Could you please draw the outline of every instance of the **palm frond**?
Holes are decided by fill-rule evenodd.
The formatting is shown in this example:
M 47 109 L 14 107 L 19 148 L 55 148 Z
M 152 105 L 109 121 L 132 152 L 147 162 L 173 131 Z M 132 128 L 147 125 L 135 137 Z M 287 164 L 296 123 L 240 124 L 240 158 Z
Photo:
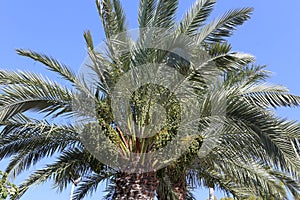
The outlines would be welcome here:
M 273 91 L 259 91 L 255 92 L 247 92 L 243 94 L 244 97 L 252 103 L 263 107 L 274 107 L 274 108 L 283 106 L 286 107 L 292 107 L 299 106 L 300 104 L 300 97 L 298 96 L 286 93 L 279 92 Z
M 217 163 L 228 164 L 229 162 L 222 159 L 233 159 L 236 157 L 243 160 L 235 160 L 236 163 L 246 162 L 255 158 L 264 166 L 271 166 L 273 170 L 283 172 L 292 177 L 294 182 L 297 182 L 299 175 L 299 168 L 300 161 L 297 149 L 294 149 L 292 143 L 293 139 L 299 137 L 299 124 L 280 119 L 274 116 L 263 108 L 258 107 L 254 104 L 243 101 L 238 92 L 234 94 L 232 91 L 224 91 L 224 93 L 218 93 L 218 97 L 221 95 L 226 95 L 227 103 L 227 112 L 226 116 L 220 117 L 220 123 L 223 123 L 222 131 L 216 133 L 218 138 L 215 142 L 219 144 L 211 151 L 211 157 L 205 157 L 206 161 L 211 160 L 212 163 Z M 200 121 L 204 127 L 208 127 L 203 117 Z M 237 194 L 236 188 L 226 190 Z M 203 114 L 207 113 L 203 110 L 208 110 L 203 108 L 201 112 Z M 282 90 L 281 86 L 273 89 Z M 220 174 L 228 175 L 227 171 Z M 244 186 L 239 183 L 238 186 L 242 188 Z M 252 191 L 244 188 L 245 190 L 251 193 Z M 278 180 L 278 177 L 273 177 L 274 180 Z M 209 102 L 213 102 L 207 96 Z M 266 185 L 261 187 L 263 190 Z M 233 100 L 231 96 L 235 96 Z M 213 120 L 217 120 L 215 116 Z M 228 168 L 224 166 L 224 170 Z M 246 186 L 248 185 L 248 181 L 244 180 L 247 182 Z M 204 143 L 206 139 L 204 136 Z M 235 171 L 239 171 L 237 168 Z M 292 184 L 290 187 L 294 187 Z
M 298 199 L 300 194 L 300 188 L 299 181 L 295 181 L 294 178 L 287 175 L 281 172 L 275 171 L 271 171 L 270 173 L 274 176 L 281 182 L 278 183 L 282 183 L 282 186 L 287 188 L 288 192 L 289 190 L 292 195 L 293 195 L 294 199 Z
M 167 1 L 163 0 L 159 0 L 156 7 L 155 13 L 153 19 L 152 27 L 156 27 L 168 29 L 172 30 L 174 28 L 176 13 L 178 6 L 178 0 L 171 0 Z
M 105 35 L 106 33 L 106 38 L 110 38 L 113 36 L 126 31 L 126 18 L 123 9 L 119 0 L 108 0 L 96 0 L 96 4 L 98 11 L 100 17 L 102 21 L 102 25 L 104 29 Z
M 230 52 L 232 48 L 230 44 L 225 42 L 226 43 L 219 43 L 213 44 L 213 43 L 208 47 L 208 51 L 207 49 L 209 55 L 213 57 L 220 56 L 218 55 L 226 54 Z
M 265 82 L 268 77 L 269 79 L 271 72 L 266 70 L 265 71 L 266 65 L 256 65 L 251 63 L 250 65 L 246 65 L 241 68 L 241 69 L 229 71 L 224 75 L 224 85 L 228 87 L 230 87 L 236 85 L 242 85 L 240 84 L 246 85 L 250 85 L 256 83 Z
M 75 131 L 71 126 L 64 126 L 50 125 L 47 123 L 39 122 L 41 123 L 33 124 L 34 123 L 20 124 L 11 123 L 5 125 L 1 132 L 1 153 L 0 155 L 1 159 L 8 157 L 12 157 L 12 158 L 7 167 L 6 171 L 11 174 L 15 176 L 28 169 L 42 159 L 53 155 L 58 152 L 60 152 L 65 149 L 74 146 L 78 144 L 79 139 Z
M 101 170 L 103 166 L 100 162 L 94 163 L 95 159 L 88 152 L 83 150 L 80 148 L 71 148 L 73 149 L 68 149 L 63 152 L 62 153 L 53 164 L 48 165 L 44 168 L 36 171 L 26 180 L 19 186 L 20 190 L 20 196 L 24 194 L 33 184 L 40 184 L 47 180 L 52 179 L 54 182 L 54 187 L 58 188 L 59 191 L 62 191 L 70 183 L 72 179 L 77 178 L 80 176 L 84 177 L 84 176 L 89 174 L 93 171 L 91 167 L 97 167 Z M 107 172 L 103 171 L 104 175 Z
M 101 53 L 94 51 L 92 43 L 92 39 L 90 34 L 88 33 L 90 32 L 86 32 L 85 35 L 86 40 L 89 51 L 88 50 L 89 58 L 92 64 L 88 66 L 92 71 L 92 73 L 96 75 L 96 77 L 100 80 L 98 85 L 101 92 L 106 93 L 104 94 L 109 94 L 112 86 L 109 82 L 109 77 L 107 77 L 107 74 L 111 74 L 106 71 L 111 67 L 108 66 L 112 66 L 112 63 L 101 54 Z
M 113 18 L 112 14 L 113 10 L 112 5 L 110 0 L 106 0 L 102 1 L 100 0 L 96 0 L 96 4 L 98 12 L 99 15 L 102 21 L 102 25 L 104 29 L 104 32 L 107 38 L 109 38 L 114 34 L 113 31 L 115 30 L 114 26 L 116 23 Z
M 126 27 L 126 16 L 124 12 L 123 8 L 119 0 L 113 0 L 113 5 L 116 17 L 116 20 L 118 24 L 117 29 L 119 34 L 120 33 L 125 32 L 127 28 Z
M 228 53 L 219 55 L 215 57 L 209 58 L 205 60 L 198 63 L 197 62 L 198 66 L 195 66 L 193 70 L 190 70 L 189 74 L 187 76 L 184 81 L 188 80 L 197 83 L 194 88 L 202 89 L 206 87 L 207 87 L 207 85 L 211 84 L 211 81 L 216 79 L 216 78 L 221 76 L 223 71 L 224 72 L 240 69 L 241 67 L 254 61 L 255 58 L 251 55 L 249 54 L 230 52 Z
M 48 115 L 54 114 L 54 116 L 66 114 L 70 114 L 72 112 L 71 108 L 73 95 L 70 91 L 63 87 L 57 84 L 53 83 L 49 83 L 35 79 L 31 81 L 24 79 L 19 79 L 18 74 L 8 73 L 8 75 L 12 75 L 19 80 L 14 80 L 7 76 L 8 80 L 23 82 L 27 81 L 27 84 L 11 84 L 1 90 L 4 92 L 0 96 L 0 120 L 5 121 L 17 114 L 22 113 L 28 110 L 33 110 L 46 113 Z
M 79 184 L 75 191 L 73 196 L 73 200 L 77 200 L 82 199 L 87 196 L 85 195 L 92 194 L 96 191 L 100 183 L 106 180 L 111 178 L 114 175 L 108 172 L 106 173 L 96 174 L 94 173 L 90 175 L 84 177 L 84 178 Z
M 70 69 L 66 66 L 62 64 L 61 64 L 56 60 L 55 59 L 42 54 L 37 53 L 33 51 L 27 50 L 18 49 L 17 52 L 20 55 L 28 57 L 40 62 L 48 67 L 48 69 L 57 73 L 63 78 L 70 81 L 73 85 L 73 86 L 77 87 L 78 90 L 82 91 L 86 91 L 87 94 L 90 94 L 90 92 L 84 83 L 81 82 L 71 69 Z M 92 97 L 94 96 L 92 95 L 91 95 Z
M 236 197 L 246 197 L 254 194 L 258 196 L 262 196 L 266 194 L 281 199 L 287 199 L 286 193 L 284 189 L 280 184 L 281 179 L 274 175 L 274 171 L 268 167 L 259 162 L 248 160 L 247 161 L 238 159 L 238 157 L 234 156 L 230 158 L 228 157 L 223 158 L 221 154 L 214 158 L 219 159 L 214 162 L 213 166 L 207 165 L 205 161 L 202 161 L 202 164 L 197 164 L 196 172 L 200 179 L 198 184 L 203 185 L 201 184 L 207 185 L 206 180 L 212 181 L 221 189 L 231 193 Z M 211 156 L 215 156 L 215 154 Z
M 199 27 L 203 26 L 203 24 L 211 13 L 216 2 L 215 0 L 197 0 L 194 4 L 190 10 L 188 10 L 183 18 L 180 23 L 178 29 L 180 33 L 184 34 L 191 35 L 195 34 L 199 28 Z
M 74 72 L 71 71 L 66 65 L 62 64 L 61 64 L 56 60 L 43 54 L 40 54 L 36 52 L 28 50 L 18 49 L 17 48 L 17 53 L 22 56 L 28 57 L 43 64 L 48 67 L 48 69 L 57 73 L 62 77 L 67 80 L 68 80 L 73 83 L 75 83 L 77 82 L 77 78 Z
M 138 10 L 138 22 L 139 28 L 150 27 L 153 20 L 153 18 L 155 14 L 156 0 L 140 0 L 140 2 Z
M 236 52 L 228 52 L 230 53 L 221 54 L 215 57 L 214 57 L 203 63 L 202 62 L 199 68 L 200 68 L 206 65 L 210 65 L 214 66 L 223 71 L 227 71 L 226 72 L 230 71 L 234 69 L 239 69 L 243 66 L 253 62 L 255 61 L 255 57 L 253 55 L 244 53 Z
M 235 30 L 236 26 L 241 25 L 250 18 L 250 14 L 252 13 L 253 9 L 251 8 L 243 8 L 241 9 L 237 9 L 231 10 L 226 13 L 219 19 L 217 19 L 210 23 L 202 27 L 198 34 L 196 34 L 196 39 L 198 44 L 202 43 L 203 42 L 209 42 L 207 43 L 214 42 L 212 43 L 225 42 L 224 37 L 228 37 L 232 35 L 234 30 Z
M 300 162 L 296 153 L 292 147 L 290 138 L 289 134 L 286 130 L 285 124 L 282 124 L 280 120 L 275 117 L 269 112 L 238 99 L 238 96 L 236 100 L 230 99 L 229 102 L 231 102 L 228 106 L 227 116 L 229 116 L 239 121 L 240 124 L 244 124 L 245 126 L 250 128 L 249 130 L 254 132 L 258 137 L 257 142 L 263 145 L 264 149 L 271 159 L 269 161 L 274 167 L 292 174 L 297 177 L 299 172 Z M 299 130 L 297 125 L 297 127 L 289 130 L 290 131 L 292 130 L 297 131 Z
M 266 108 L 270 107 L 289 106 L 289 107 L 294 106 L 298 106 L 300 102 L 300 98 L 296 95 L 288 94 L 289 90 L 285 87 L 277 85 L 273 85 L 262 83 L 261 82 L 268 78 L 270 72 L 263 70 L 266 66 L 257 66 L 255 65 L 249 66 L 248 65 L 238 70 L 232 70 L 225 73 L 224 84 L 225 87 L 228 88 L 236 87 L 239 91 L 242 96 L 248 101 L 258 106 Z

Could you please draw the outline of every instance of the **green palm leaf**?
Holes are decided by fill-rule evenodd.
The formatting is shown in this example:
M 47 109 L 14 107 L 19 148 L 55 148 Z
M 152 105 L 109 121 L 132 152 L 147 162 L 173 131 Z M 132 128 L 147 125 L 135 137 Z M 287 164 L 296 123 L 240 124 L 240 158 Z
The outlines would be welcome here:
M 176 13 L 178 6 L 178 0 L 171 0 L 167 1 L 163 0 L 158 0 L 155 12 L 153 19 L 152 27 L 156 27 L 168 29 L 172 30 L 174 28 L 175 22 Z
M 119 33 L 126 31 L 126 20 L 124 12 L 119 0 L 96 0 L 96 4 L 100 18 L 101 18 L 103 27 L 107 38 L 109 38 Z
M 251 8 L 244 8 L 240 9 L 237 9 L 229 11 L 224 15 L 220 18 L 202 27 L 200 31 L 196 35 L 196 39 L 198 43 L 205 42 L 224 42 L 224 37 L 228 37 L 232 35 L 234 30 L 236 29 L 236 26 L 241 25 L 250 18 L 250 14 L 252 13 L 253 9 Z
M 91 195 L 97 190 L 99 183 L 100 183 L 108 179 L 112 179 L 110 178 L 114 175 L 108 172 L 106 173 L 96 174 L 92 174 L 85 177 L 84 176 L 84 180 L 80 182 L 74 193 L 73 198 L 73 200 L 83 199 L 85 197 L 89 194 Z
M 156 0 L 141 0 L 139 5 L 138 16 L 138 20 L 139 28 L 142 28 L 151 26 L 152 21 L 155 14 Z
M 194 4 L 190 10 L 188 10 L 183 18 L 180 23 L 178 29 L 182 34 L 192 35 L 196 33 L 198 31 L 199 27 L 203 26 L 203 24 L 211 13 L 216 2 L 215 0 L 197 0 Z
M 62 77 L 67 80 L 74 84 L 78 82 L 76 75 L 65 65 L 61 64 L 56 60 L 55 59 L 42 54 L 40 54 L 36 52 L 28 50 L 16 49 L 17 53 L 22 56 L 28 57 L 41 63 L 48 67 L 48 69 L 57 73 Z

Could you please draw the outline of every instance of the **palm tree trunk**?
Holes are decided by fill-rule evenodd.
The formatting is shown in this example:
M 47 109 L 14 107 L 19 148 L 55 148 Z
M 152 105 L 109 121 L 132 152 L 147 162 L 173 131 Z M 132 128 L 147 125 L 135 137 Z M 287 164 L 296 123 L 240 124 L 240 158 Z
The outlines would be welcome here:
M 186 188 L 186 182 L 185 178 L 175 183 L 173 183 L 173 190 L 176 194 L 178 198 L 178 200 L 185 200 L 186 198 L 187 191 Z
M 158 184 L 158 180 L 156 176 L 156 172 L 146 172 L 148 173 L 144 173 L 138 174 L 140 173 L 132 174 L 124 173 L 120 173 L 116 180 L 116 189 L 114 194 L 113 199 L 118 200 L 153 200 L 155 196 L 155 192 L 157 188 Z
M 209 189 L 209 200 L 214 200 L 215 194 L 214 193 L 214 189 L 215 188 L 211 187 Z
M 163 184 L 158 186 L 157 194 L 157 198 L 160 200 L 167 200 L 177 198 L 175 199 L 181 200 L 185 200 L 187 196 L 187 185 L 185 176 L 181 177 L 172 176 L 172 174 L 168 175 L 170 176 L 165 176 L 162 180 L 161 178 L 159 184 Z

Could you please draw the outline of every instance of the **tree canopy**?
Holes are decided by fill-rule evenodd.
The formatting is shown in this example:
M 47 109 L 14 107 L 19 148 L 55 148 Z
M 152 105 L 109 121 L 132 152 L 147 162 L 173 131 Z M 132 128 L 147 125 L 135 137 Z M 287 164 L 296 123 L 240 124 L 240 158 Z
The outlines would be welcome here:
M 194 198 L 188 188 L 202 186 L 213 189 L 218 188 L 240 199 L 247 198 L 253 194 L 262 198 L 287 199 L 286 190 L 292 193 L 295 198 L 299 197 L 300 186 L 299 133 L 300 127 L 299 123 L 278 117 L 272 110 L 278 107 L 294 107 L 300 105 L 300 97 L 289 93 L 286 87 L 266 83 L 269 73 L 264 66 L 257 65 L 253 55 L 233 51 L 226 39 L 233 34 L 235 29 L 249 19 L 253 8 L 233 9 L 211 22 L 207 22 L 215 4 L 216 0 L 197 0 L 178 23 L 175 18 L 179 0 L 140 0 L 138 15 L 139 28 L 136 33 L 137 38 L 131 38 L 126 23 L 126 16 L 119 0 L 97 0 L 96 5 L 106 37 L 103 43 L 104 49 L 97 49 L 93 41 L 92 35 L 88 30 L 84 33 L 89 59 L 81 72 L 76 73 L 69 67 L 49 56 L 31 50 L 17 49 L 18 54 L 43 64 L 51 71 L 59 75 L 67 84 L 60 84 L 42 75 L 30 72 L 0 70 L 0 118 L 1 134 L 0 158 L 11 158 L 5 173 L 15 176 L 37 164 L 44 158 L 56 156 L 55 160 L 44 167 L 33 172 L 19 187 L 18 196 L 22 196 L 32 185 L 42 183 L 51 179 L 60 192 L 70 184 L 77 185 L 72 199 L 81 199 L 95 191 L 101 183 L 107 183 L 107 199 L 154 199 L 155 195 L 160 199 L 181 199 Z

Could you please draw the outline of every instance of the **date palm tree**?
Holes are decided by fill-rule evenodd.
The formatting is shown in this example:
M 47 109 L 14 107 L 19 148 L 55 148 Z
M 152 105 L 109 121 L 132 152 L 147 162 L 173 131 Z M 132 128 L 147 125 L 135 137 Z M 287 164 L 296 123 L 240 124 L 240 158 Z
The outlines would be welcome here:
M 100 183 L 108 179 L 110 184 L 108 197 L 115 199 L 153 199 L 157 192 L 160 199 L 176 197 L 180 199 L 186 198 L 187 183 L 200 183 L 210 187 L 217 186 L 237 196 L 245 195 L 254 192 L 258 194 L 270 193 L 284 198 L 283 192 L 274 190 L 280 180 L 296 196 L 299 190 L 297 182 L 299 175 L 299 160 L 297 156 L 299 124 L 277 118 L 268 108 L 272 106 L 297 106 L 300 102 L 299 97 L 287 93 L 286 88 L 256 83 L 262 75 L 255 69 L 244 68 L 255 60 L 252 55 L 231 52 L 224 39 L 232 34 L 236 27 L 249 19 L 252 9 L 246 8 L 232 10 L 210 23 L 205 23 L 215 4 L 215 0 L 198 0 L 178 24 L 175 20 L 178 0 L 141 0 L 138 13 L 138 20 L 141 31 L 136 41 L 131 40 L 126 34 L 121 34 L 127 31 L 125 14 L 118 0 L 95 1 L 107 39 L 105 53 L 97 52 L 89 31 L 84 34 L 91 63 L 90 68 L 96 76 L 97 87 L 91 89 L 82 77 L 76 74 L 69 68 L 51 57 L 28 50 L 17 50 L 18 54 L 25 56 L 42 63 L 50 70 L 56 72 L 74 88 L 66 87 L 35 73 L 6 71 L 0 70 L 1 93 L 0 98 L 0 113 L 1 137 L 0 158 L 12 157 L 6 171 L 11 174 L 17 175 L 47 157 L 58 156 L 56 161 L 33 173 L 20 187 L 20 196 L 31 186 L 52 179 L 59 190 L 64 190 L 71 181 L 82 177 L 72 199 L 81 199 L 88 193 L 95 191 Z M 197 120 L 198 124 L 196 137 L 189 140 L 191 144 L 184 153 L 166 167 L 156 170 L 130 173 L 100 161 L 94 153 L 89 151 L 78 129 L 78 125 L 66 120 L 78 115 L 78 110 L 74 109 L 74 100 L 78 99 L 78 93 L 85 95 L 95 103 L 97 123 L 103 133 L 101 137 L 107 137 L 114 145 L 116 151 L 121 159 L 130 159 L 127 152 L 133 152 L 137 154 L 150 153 L 163 147 L 177 135 L 180 121 L 178 104 L 170 92 L 160 86 L 146 85 L 133 94 L 130 109 L 132 120 L 127 127 L 133 127 L 137 124 L 144 125 L 149 122 L 149 112 L 145 108 L 158 102 L 164 97 L 169 100 L 161 103 L 167 111 L 168 117 L 163 129 L 159 130 L 154 137 L 139 138 L 125 128 L 114 123 L 115 119 L 112 113 L 111 103 L 114 99 L 111 92 L 120 78 L 125 74 L 145 64 L 154 62 L 164 64 L 177 71 L 192 87 L 191 92 L 202 101 L 196 102 L 201 114 Z M 199 57 L 201 52 L 207 52 L 206 62 L 192 63 L 170 51 L 150 48 L 143 48 L 147 41 L 158 39 L 156 34 L 149 34 L 149 27 L 164 29 L 168 34 L 168 39 L 172 38 L 171 44 L 162 40 L 170 49 L 175 48 L 175 41 L 181 40 L 181 35 L 188 35 L 196 45 L 191 53 L 191 57 Z M 198 158 L 197 153 L 206 139 L 203 132 L 212 119 L 224 123 L 224 129 L 219 133 L 218 146 L 203 158 Z M 210 116 L 211 99 L 227 98 L 226 116 Z M 95 140 L 96 135 L 91 131 L 95 124 L 88 123 L 79 128 L 88 133 L 89 141 L 96 141 L 96 149 L 108 145 Z M 116 50 L 124 43 L 131 46 L 131 51 L 119 54 Z M 210 79 L 220 79 L 220 84 L 211 85 Z M 150 167 L 154 168 L 157 158 L 154 156 Z M 39 113 L 37 119 L 33 118 L 32 112 Z M 115 36 L 122 35 L 122 40 Z M 140 169 L 147 166 L 140 165 Z M 170 153 L 179 154 L 175 151 Z

